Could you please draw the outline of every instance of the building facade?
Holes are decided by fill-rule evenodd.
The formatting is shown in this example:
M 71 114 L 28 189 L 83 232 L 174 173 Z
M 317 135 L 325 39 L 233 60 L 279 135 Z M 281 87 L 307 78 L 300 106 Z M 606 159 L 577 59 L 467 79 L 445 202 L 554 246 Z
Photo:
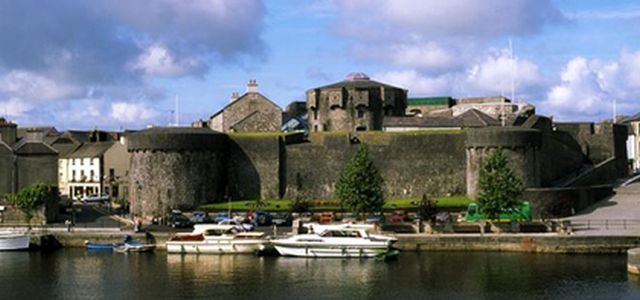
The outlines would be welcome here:
M 258 92 L 258 83 L 254 80 L 250 80 L 247 86 L 247 92 L 240 96 L 234 93 L 229 104 L 219 111 L 212 115 L 209 119 L 208 127 L 219 132 L 278 132 L 281 130 L 283 113 L 279 106 L 274 103 L 266 97 Z
M 388 116 L 404 116 L 407 103 L 407 90 L 371 80 L 368 76 L 362 73 L 350 73 L 343 81 L 325 86 L 311 89 L 306 92 L 309 129 L 312 132 L 334 131 L 351 132 L 355 131 L 382 130 L 383 126 L 383 117 Z

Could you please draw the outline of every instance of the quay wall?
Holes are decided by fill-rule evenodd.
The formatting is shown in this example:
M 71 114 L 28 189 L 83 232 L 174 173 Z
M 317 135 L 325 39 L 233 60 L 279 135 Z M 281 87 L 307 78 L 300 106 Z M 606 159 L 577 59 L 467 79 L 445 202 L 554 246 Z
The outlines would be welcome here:
M 497 251 L 543 253 L 564 253 L 568 254 L 589 253 L 625 253 L 628 249 L 640 246 L 640 236 L 589 236 L 545 235 L 504 234 L 478 235 L 406 235 L 397 235 L 398 241 L 395 246 L 404 251 Z
M 483 236 L 478 234 L 459 234 L 437 235 L 413 234 L 398 234 L 395 246 L 404 251 L 495 251 L 516 252 L 582 254 L 617 253 L 625 253 L 628 249 L 640 247 L 640 236 L 586 236 L 543 234 L 487 234 Z M 98 242 L 121 242 L 126 232 L 117 232 L 75 232 L 69 233 L 65 232 L 43 233 L 42 236 L 53 236 L 62 247 L 84 247 L 85 241 Z M 169 232 L 154 232 L 150 234 L 160 250 L 165 250 L 165 243 L 173 233 Z M 132 234 L 132 238 L 144 241 L 148 237 L 143 233 Z M 39 245 L 44 238 L 35 235 L 31 242 Z

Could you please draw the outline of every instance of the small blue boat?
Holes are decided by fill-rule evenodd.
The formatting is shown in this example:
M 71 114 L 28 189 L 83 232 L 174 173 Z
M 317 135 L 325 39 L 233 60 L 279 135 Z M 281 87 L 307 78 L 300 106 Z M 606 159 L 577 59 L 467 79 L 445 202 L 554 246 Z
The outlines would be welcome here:
M 127 235 L 124 238 L 124 242 L 116 243 L 101 243 L 85 241 L 84 243 L 87 250 L 99 250 L 112 251 L 114 248 L 123 246 L 126 243 L 132 241 L 131 236 Z
M 115 247 L 123 245 L 125 243 L 101 243 L 85 242 L 85 246 L 87 250 L 104 250 L 111 251 Z

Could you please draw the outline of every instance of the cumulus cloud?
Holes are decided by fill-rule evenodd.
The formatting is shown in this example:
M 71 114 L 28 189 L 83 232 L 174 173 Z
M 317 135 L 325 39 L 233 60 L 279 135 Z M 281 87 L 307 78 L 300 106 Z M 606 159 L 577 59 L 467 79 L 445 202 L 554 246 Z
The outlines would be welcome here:
M 139 121 L 146 122 L 155 118 L 159 115 L 159 112 L 153 108 L 145 104 L 141 103 L 115 102 L 111 104 L 111 117 L 116 120 L 121 122 L 128 123 Z
M 583 57 L 575 57 L 569 61 L 560 76 L 561 82 L 550 89 L 545 100 L 542 104 L 542 109 L 546 112 L 564 120 L 578 120 L 611 118 L 613 102 L 616 101 L 619 111 L 635 111 L 640 109 L 640 104 L 637 100 L 640 96 L 639 74 L 640 70 L 640 52 L 631 52 L 623 51 L 617 59 L 608 61 L 595 60 L 589 60 Z
M 539 67 L 534 63 L 525 59 L 511 56 L 506 48 L 487 52 L 474 62 L 470 62 L 468 66 L 457 71 L 452 71 L 439 74 L 432 74 L 413 69 L 376 74 L 375 78 L 385 82 L 391 83 L 409 89 L 410 93 L 415 96 L 477 96 L 510 95 L 512 77 L 516 93 L 516 98 L 520 98 L 524 95 L 531 96 L 544 86 L 543 76 L 539 73 Z
M 5 46 L 0 47 L 0 99 L 19 99 L 27 104 L 54 107 L 55 102 L 73 100 L 80 102 L 86 99 L 105 102 L 108 107 L 112 99 L 138 99 L 140 92 L 153 91 L 152 79 L 159 77 L 203 76 L 216 63 L 242 63 L 251 57 L 260 60 L 264 53 L 265 45 L 261 37 L 265 13 L 264 4 L 258 0 L 197 0 L 191 1 L 169 0 L 158 0 L 151 4 L 145 1 L 101 0 L 91 1 L 73 0 L 47 1 L 25 0 L 0 2 L 0 43 Z M 84 102 L 73 105 L 65 105 L 66 110 L 78 106 L 86 108 Z M 155 93 L 143 97 L 157 96 L 162 93 Z M 23 109 L 21 113 L 34 113 Z
M 494 53 L 488 55 L 479 63 L 471 66 L 467 71 L 467 82 L 478 90 L 496 94 L 499 93 L 503 94 L 509 92 L 513 81 L 514 88 L 520 92 L 526 92 L 533 88 L 539 88 L 543 81 L 537 65 L 530 61 L 514 57 L 512 58 L 510 54 L 505 48 Z

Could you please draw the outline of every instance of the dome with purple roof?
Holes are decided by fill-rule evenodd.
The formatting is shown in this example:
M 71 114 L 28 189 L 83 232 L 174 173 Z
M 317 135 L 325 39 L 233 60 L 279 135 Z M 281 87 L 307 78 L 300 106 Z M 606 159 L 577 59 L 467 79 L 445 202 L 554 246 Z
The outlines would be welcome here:
M 370 77 L 364 73 L 360 72 L 350 72 L 345 78 L 346 81 L 359 81 L 370 80 Z

